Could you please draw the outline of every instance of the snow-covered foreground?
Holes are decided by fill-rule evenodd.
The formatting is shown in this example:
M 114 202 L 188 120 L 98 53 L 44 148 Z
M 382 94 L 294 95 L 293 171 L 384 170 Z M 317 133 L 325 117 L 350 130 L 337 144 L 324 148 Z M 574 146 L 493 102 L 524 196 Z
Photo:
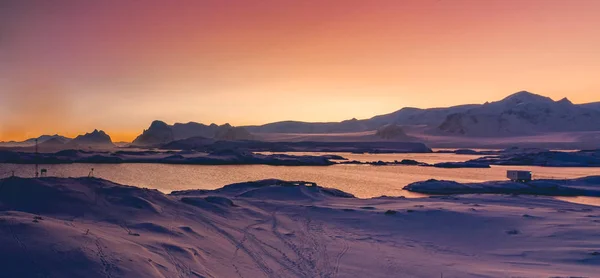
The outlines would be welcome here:
M 468 195 L 412 199 L 383 197 L 371 199 L 359 199 L 337 190 L 271 180 L 230 185 L 218 190 L 176 192 L 166 195 L 158 191 L 118 185 L 105 180 L 90 178 L 69 179 L 57 178 L 29 179 L 12 178 L 0 180 L 0 268 L 2 277 L 384 277 L 559 277 L 573 276 L 596 277 L 600 264 L 600 208 L 564 202 L 546 197 L 490 195 Z

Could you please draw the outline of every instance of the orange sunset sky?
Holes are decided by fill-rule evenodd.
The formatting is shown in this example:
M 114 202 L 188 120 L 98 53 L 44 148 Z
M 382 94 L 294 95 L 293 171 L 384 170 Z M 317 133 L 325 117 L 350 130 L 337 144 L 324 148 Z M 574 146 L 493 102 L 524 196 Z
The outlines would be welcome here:
M 1 0 L 0 5 L 0 140 L 19 140 L 48 133 L 72 136 L 97 128 L 107 131 L 115 141 L 131 140 L 155 119 L 174 122 L 230 123 L 234 125 L 259 124 L 281 120 L 336 121 L 352 118 L 367 118 L 409 106 L 426 108 L 497 100 L 521 89 L 559 99 L 566 96 L 576 103 L 600 101 L 600 0 L 425 0 L 403 1 L 301 0 L 140 1 L 128 0 L 89 1 Z

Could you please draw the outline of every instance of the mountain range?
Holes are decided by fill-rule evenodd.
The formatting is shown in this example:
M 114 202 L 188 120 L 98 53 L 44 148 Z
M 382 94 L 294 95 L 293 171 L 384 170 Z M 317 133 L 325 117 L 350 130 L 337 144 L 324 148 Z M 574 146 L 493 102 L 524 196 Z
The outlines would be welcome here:
M 482 141 L 486 138 L 521 138 L 558 133 L 582 133 L 585 140 L 596 140 L 600 135 L 600 102 L 581 104 L 574 104 L 566 98 L 556 101 L 544 96 L 522 91 L 508 96 L 502 100 L 480 104 L 470 104 L 441 108 L 433 108 L 425 109 L 406 107 L 391 113 L 360 120 L 354 118 L 339 122 L 312 122 L 286 121 L 250 126 L 235 127 L 228 124 L 221 125 L 213 124 L 207 125 L 195 122 L 168 124 L 162 121 L 155 121 L 132 142 L 132 146 L 160 146 L 170 142 L 192 138 L 196 141 L 233 141 L 240 140 L 285 141 L 422 141 L 428 143 L 441 138 L 459 138 Z M 34 144 L 36 138 L 39 144 L 49 140 L 54 145 L 65 144 L 87 146 L 114 146 L 108 135 L 102 131 L 96 131 L 71 139 L 58 135 L 45 135 L 20 142 L 10 142 L 18 146 Z
M 340 122 L 316 123 L 288 121 L 272 123 L 260 126 L 250 126 L 244 127 L 253 133 L 327 133 L 356 132 L 376 130 L 385 125 L 392 124 L 403 126 L 423 126 L 423 133 L 442 136 L 491 137 L 503 137 L 531 135 L 548 132 L 600 131 L 600 102 L 577 105 L 565 98 L 558 101 L 522 90 L 499 101 L 482 104 L 472 104 L 441 108 L 423 109 L 408 107 L 389 114 L 381 115 L 362 120 L 353 119 Z
M 38 148 L 43 151 L 47 151 L 71 148 L 75 149 L 96 148 L 110 148 L 115 147 L 110 136 L 101 130 L 96 130 L 76 137 L 72 139 L 67 137 L 55 134 L 56 135 L 44 135 L 19 142 L 1 142 L 0 146 L 9 147 L 30 148 L 35 146 L 37 139 Z
M 42 136 L 26 139 L 27 140 L 16 142 L 18 141 L 0 142 L 4 145 L 14 147 L 21 147 L 34 146 L 36 142 L 36 140 L 38 140 L 38 144 L 41 144 L 47 141 L 51 141 L 57 143 L 66 143 L 73 139 L 56 134 L 54 135 L 40 135 Z
M 259 126 L 244 126 L 247 130 L 253 133 L 334 133 L 357 132 L 376 130 L 388 124 L 405 125 L 423 125 L 430 126 L 439 125 L 448 116 L 452 114 L 464 112 L 472 108 L 477 107 L 477 105 L 461 105 L 445 108 L 436 108 L 424 109 L 409 107 L 403 108 L 397 111 L 387 114 L 376 116 L 369 119 L 359 120 L 355 118 L 339 122 L 322 122 L 314 123 L 310 122 L 286 121 L 271 123 Z
M 476 137 L 499 137 L 533 135 L 542 133 L 557 132 L 600 131 L 600 113 L 596 104 L 576 105 L 566 98 L 556 101 L 549 98 L 525 92 L 519 92 L 499 101 L 481 105 L 462 112 L 449 115 L 434 131 L 440 134 L 447 134 Z

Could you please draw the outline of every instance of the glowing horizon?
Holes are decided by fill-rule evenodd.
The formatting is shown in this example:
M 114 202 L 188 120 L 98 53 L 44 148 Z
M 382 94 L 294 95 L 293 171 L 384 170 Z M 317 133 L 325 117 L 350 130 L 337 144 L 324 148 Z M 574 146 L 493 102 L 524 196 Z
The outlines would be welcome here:
M 30 1 L 7 0 L 0 3 L 0 141 L 21 140 L 45 134 L 59 134 L 71 137 L 96 129 L 103 129 L 116 141 L 130 141 L 154 120 L 244 125 L 290 120 L 327 122 L 356 118 L 361 119 L 392 112 L 404 107 L 430 108 L 498 100 L 517 91 L 524 90 L 556 99 L 567 97 L 575 103 L 600 101 L 600 81 L 596 76 L 600 69 L 600 17 L 600 1 L 563 1 L 541 0 L 507 1 L 441 1 L 437 0 L 405 1 L 182 1 L 175 5 L 161 1 Z

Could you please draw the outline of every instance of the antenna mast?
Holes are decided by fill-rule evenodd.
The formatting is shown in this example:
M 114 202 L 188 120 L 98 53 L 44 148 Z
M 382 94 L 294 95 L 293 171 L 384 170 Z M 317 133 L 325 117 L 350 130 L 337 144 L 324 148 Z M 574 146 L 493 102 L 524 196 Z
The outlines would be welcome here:
M 35 176 L 37 179 L 39 175 L 38 168 L 38 139 L 35 139 Z

